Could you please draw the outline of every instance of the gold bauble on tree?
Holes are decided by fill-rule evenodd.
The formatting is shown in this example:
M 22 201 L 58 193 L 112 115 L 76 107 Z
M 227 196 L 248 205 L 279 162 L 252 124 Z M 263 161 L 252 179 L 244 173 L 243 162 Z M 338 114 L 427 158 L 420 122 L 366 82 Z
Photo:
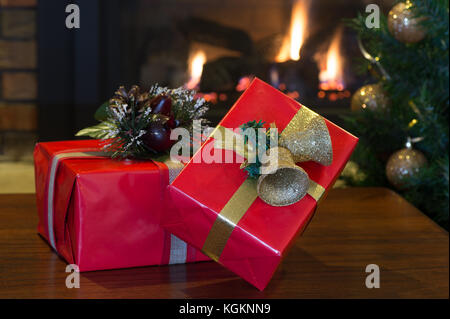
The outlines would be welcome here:
M 352 97 L 351 102 L 351 111 L 358 111 L 362 109 L 369 109 L 373 110 L 381 108 L 385 108 L 389 103 L 389 100 L 384 91 L 380 83 L 376 84 L 369 84 L 362 87 L 355 92 Z
M 409 1 L 399 3 L 392 8 L 388 15 L 388 27 L 391 34 L 399 41 L 403 43 L 416 43 L 424 39 L 426 35 L 424 28 L 419 24 L 423 18 L 418 18 L 414 17 L 414 14 L 411 9 L 412 5 L 413 4 Z
M 386 175 L 388 180 L 394 187 L 398 189 L 402 189 L 406 188 L 408 180 L 416 176 L 419 172 L 421 168 L 427 164 L 427 160 L 423 153 L 419 151 L 412 148 L 410 139 L 409 138 L 405 148 L 398 151 L 391 155 L 387 163 L 386 168 Z

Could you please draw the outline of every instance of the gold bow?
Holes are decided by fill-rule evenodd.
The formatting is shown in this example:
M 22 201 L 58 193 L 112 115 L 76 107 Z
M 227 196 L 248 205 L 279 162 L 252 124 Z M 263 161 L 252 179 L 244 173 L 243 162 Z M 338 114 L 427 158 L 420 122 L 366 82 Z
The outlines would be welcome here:
M 332 149 L 331 140 L 324 119 L 306 107 L 302 106 L 283 131 L 280 136 L 278 149 L 269 149 L 269 156 L 278 156 L 278 164 L 266 167 L 271 174 L 261 175 L 257 181 L 248 177 L 237 189 L 219 213 L 202 247 L 202 252 L 214 260 L 218 262 L 226 244 L 234 229 L 258 196 L 267 203 L 273 206 L 283 206 L 292 204 L 309 194 L 317 203 L 325 192 L 325 188 L 309 178 L 307 174 L 302 168 L 295 165 L 296 162 L 313 160 L 324 165 L 329 165 L 332 161 Z M 234 151 L 244 158 L 248 158 L 251 149 L 245 149 L 242 138 L 231 130 L 219 125 L 212 134 L 215 139 L 214 144 L 216 148 L 228 149 Z M 236 136 L 235 141 L 241 139 L 237 148 L 235 142 L 226 142 L 226 134 Z M 268 163 L 276 163 L 269 160 Z
M 294 163 L 312 161 L 328 166 L 332 163 L 332 148 L 331 139 L 323 117 L 303 106 L 301 108 L 281 134 L 279 140 L 279 146 L 271 148 L 267 153 L 268 159 L 262 166 L 263 173 L 258 179 L 256 184 L 257 194 L 263 201 L 272 206 L 287 206 L 299 201 L 308 193 L 316 199 L 322 195 L 317 193 L 320 186 L 310 180 L 308 174 L 300 167 Z M 256 152 L 251 145 L 243 143 L 242 136 L 230 130 L 220 126 L 213 134 L 216 148 L 233 150 L 238 154 L 247 159 L 241 167 L 244 167 L 253 161 L 249 159 L 256 156 Z M 231 134 L 234 139 L 227 138 Z

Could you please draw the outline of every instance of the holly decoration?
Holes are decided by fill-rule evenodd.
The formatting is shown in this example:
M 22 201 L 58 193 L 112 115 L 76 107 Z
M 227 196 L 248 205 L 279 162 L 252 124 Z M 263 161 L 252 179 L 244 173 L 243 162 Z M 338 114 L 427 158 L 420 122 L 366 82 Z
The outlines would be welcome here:
M 258 121 L 254 120 L 243 124 L 239 127 L 242 134 L 248 129 L 251 129 L 255 130 L 254 140 L 247 135 L 244 136 L 244 145 L 250 144 L 257 151 L 255 161 L 254 163 L 248 163 L 246 160 L 241 166 L 241 168 L 246 171 L 249 177 L 254 179 L 259 177 L 262 164 L 259 158 L 259 154 L 258 149 L 263 148 L 264 152 L 268 150 L 269 145 L 275 145 L 275 141 L 274 137 L 271 133 L 272 129 L 276 130 L 276 127 L 274 123 L 270 125 L 270 128 L 266 131 L 265 140 L 259 140 L 259 135 L 257 130 L 264 128 L 265 121 L 260 120 Z
M 130 158 L 150 158 L 158 154 L 167 153 L 176 141 L 170 139 L 171 130 L 181 126 L 189 129 L 193 119 L 202 120 L 201 117 L 208 109 L 204 100 L 195 98 L 196 91 L 181 88 L 175 89 L 154 86 L 148 91 L 142 92 L 139 86 L 135 85 L 127 92 L 123 86 L 116 91 L 111 99 L 97 110 L 95 118 L 101 121 L 98 125 L 80 130 L 75 136 L 87 136 L 104 140 L 104 150 L 110 153 L 111 157 Z

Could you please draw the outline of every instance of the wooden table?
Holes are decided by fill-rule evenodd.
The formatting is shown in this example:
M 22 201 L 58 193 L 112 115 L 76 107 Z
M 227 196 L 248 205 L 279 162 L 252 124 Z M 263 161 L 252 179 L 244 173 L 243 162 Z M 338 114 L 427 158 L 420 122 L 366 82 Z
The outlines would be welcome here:
M 68 289 L 65 285 L 66 277 L 65 264 L 36 233 L 37 218 L 34 195 L 0 195 L 0 298 L 231 298 L 449 298 L 449 248 L 448 233 L 399 196 L 390 190 L 379 188 L 333 189 L 320 207 L 305 233 L 298 238 L 265 291 L 259 291 L 213 261 L 187 265 L 159 266 L 85 273 L 81 274 L 81 289 Z M 366 274 L 365 269 L 368 264 L 377 264 L 380 268 L 380 288 L 367 289 L 365 285 Z

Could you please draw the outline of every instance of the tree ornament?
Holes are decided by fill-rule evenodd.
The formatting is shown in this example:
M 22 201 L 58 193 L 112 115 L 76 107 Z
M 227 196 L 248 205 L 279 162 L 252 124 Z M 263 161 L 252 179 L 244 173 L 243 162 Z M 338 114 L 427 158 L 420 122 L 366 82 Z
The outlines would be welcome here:
M 405 2 L 401 2 L 394 6 L 391 10 L 388 15 L 388 27 L 391 34 L 399 41 L 403 43 L 415 43 L 419 42 L 425 38 L 426 34 L 425 29 L 419 24 L 423 18 L 416 18 L 411 8 L 414 5 L 409 1 Z
M 384 92 L 384 91 L 380 83 L 376 84 L 369 84 L 362 87 L 355 92 L 352 97 L 351 102 L 351 111 L 358 111 L 362 109 L 369 109 L 373 110 L 381 108 L 385 108 L 389 103 L 389 99 Z
M 419 172 L 421 168 L 427 164 L 427 160 L 423 153 L 419 151 L 412 148 L 412 143 L 422 140 L 424 138 L 418 138 L 414 139 L 408 138 L 405 148 L 398 151 L 391 155 L 387 163 L 386 168 L 386 174 L 387 178 L 392 185 L 396 188 L 401 190 L 405 188 L 407 184 L 408 180 L 416 176 Z

